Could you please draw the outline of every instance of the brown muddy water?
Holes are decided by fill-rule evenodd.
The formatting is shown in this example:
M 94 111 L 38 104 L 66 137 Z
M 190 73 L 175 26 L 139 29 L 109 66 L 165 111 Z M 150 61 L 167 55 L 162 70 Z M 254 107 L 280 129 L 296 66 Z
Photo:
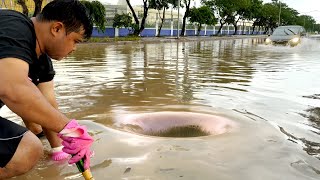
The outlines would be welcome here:
M 224 39 L 223 40 L 178 42 L 146 42 L 110 44 L 81 44 L 77 51 L 61 62 L 55 62 L 57 96 L 61 111 L 71 118 L 75 118 L 88 127 L 95 140 L 93 147 L 95 154 L 91 161 L 91 170 L 96 180 L 104 179 L 155 180 L 177 179 L 200 180 L 233 180 L 237 179 L 256 180 L 320 180 L 320 80 L 320 40 L 304 40 L 301 45 L 293 48 L 265 46 L 262 38 Z M 128 116 L 143 113 L 165 112 L 163 111 L 203 113 L 227 119 L 237 124 L 225 133 L 214 135 L 205 134 L 193 137 L 168 137 L 148 135 L 118 124 Z M 14 179 L 67 179 L 82 179 L 76 168 L 64 162 L 57 163 L 50 160 L 48 153 L 50 149 L 46 140 L 42 140 L 45 146 L 45 155 L 32 171 Z M 4 109 L 1 114 L 21 123 L 12 113 Z M 163 122 L 157 122 L 159 127 Z

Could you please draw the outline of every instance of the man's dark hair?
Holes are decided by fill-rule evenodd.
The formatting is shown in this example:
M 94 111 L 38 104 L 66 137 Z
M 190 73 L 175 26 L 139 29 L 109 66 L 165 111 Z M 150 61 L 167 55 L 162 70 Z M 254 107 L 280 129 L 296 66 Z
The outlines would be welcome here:
M 49 3 L 43 8 L 42 12 L 38 14 L 36 18 L 40 21 L 59 21 L 63 23 L 66 29 L 66 33 L 68 34 L 72 32 L 80 32 L 82 26 L 85 31 L 84 38 L 88 40 L 91 36 L 93 27 L 92 20 L 86 8 L 82 3 L 77 0 L 53 0 L 53 1 Z

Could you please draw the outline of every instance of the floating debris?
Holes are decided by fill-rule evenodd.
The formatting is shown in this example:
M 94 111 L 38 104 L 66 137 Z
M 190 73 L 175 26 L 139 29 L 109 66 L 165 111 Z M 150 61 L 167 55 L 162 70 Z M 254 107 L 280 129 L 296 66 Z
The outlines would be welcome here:
M 131 168 L 129 167 L 127 167 L 124 172 L 124 174 L 129 173 L 131 170 Z

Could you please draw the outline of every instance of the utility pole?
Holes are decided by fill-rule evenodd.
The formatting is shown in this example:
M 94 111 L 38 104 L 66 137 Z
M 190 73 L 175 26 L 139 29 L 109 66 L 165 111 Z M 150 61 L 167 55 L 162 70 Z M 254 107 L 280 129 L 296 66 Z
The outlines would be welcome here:
M 177 24 L 178 22 L 177 27 L 177 38 L 179 38 L 179 28 L 180 14 L 180 0 L 176 0 L 178 1 L 178 20 Z
M 281 0 L 279 0 L 279 27 L 281 24 Z

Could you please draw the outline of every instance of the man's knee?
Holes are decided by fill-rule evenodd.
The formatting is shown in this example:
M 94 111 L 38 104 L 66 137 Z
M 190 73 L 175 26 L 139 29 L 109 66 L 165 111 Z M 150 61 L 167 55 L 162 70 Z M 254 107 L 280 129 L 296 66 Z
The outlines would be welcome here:
M 24 135 L 20 142 L 16 151 L 14 155 L 7 165 L 6 164 L 6 169 L 13 172 L 14 176 L 15 176 L 23 174 L 31 170 L 36 164 L 43 154 L 43 147 L 41 142 L 32 132 L 28 131 L 24 134 Z

